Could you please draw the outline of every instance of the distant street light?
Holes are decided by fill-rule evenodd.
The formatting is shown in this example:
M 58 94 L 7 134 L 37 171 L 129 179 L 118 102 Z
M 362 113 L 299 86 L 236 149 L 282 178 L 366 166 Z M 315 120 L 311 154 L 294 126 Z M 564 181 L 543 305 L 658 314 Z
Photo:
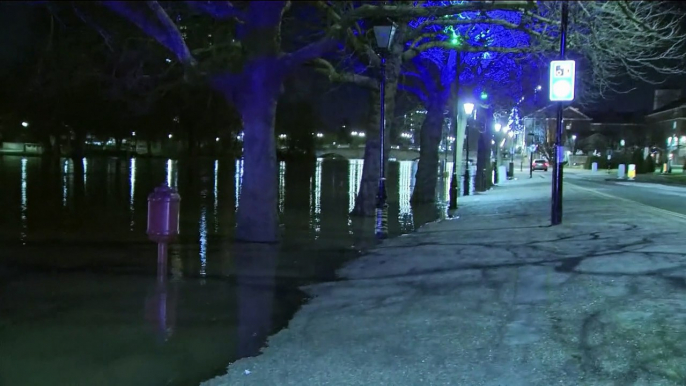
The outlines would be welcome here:
M 386 53 L 389 52 L 393 43 L 393 38 L 397 27 L 394 24 L 385 26 L 374 26 L 374 34 L 376 39 L 377 47 L 380 52 L 381 61 L 380 66 L 381 73 L 380 92 L 380 134 L 379 132 L 380 142 L 379 148 L 380 154 L 380 163 L 379 167 L 380 175 L 378 187 L 376 211 L 376 222 L 375 233 L 378 238 L 385 238 L 387 235 L 387 210 L 386 200 L 387 196 L 385 184 L 385 90 L 386 76 L 385 72 L 386 62 Z
M 172 133 L 171 135 L 170 133 L 168 136 L 169 139 L 172 139 L 173 137 Z
M 136 136 L 136 132 L 135 131 L 130 134 L 134 137 Z
M 572 135 L 572 139 L 574 142 L 577 138 L 577 136 L 576 135 Z
M 29 123 L 25 121 L 20 124 L 25 128 L 29 126 Z
M 625 145 L 625 141 L 623 138 L 620 142 L 620 146 L 624 147 Z
M 216 137 L 216 142 L 219 142 L 220 140 L 220 138 L 218 137 Z
M 323 136 L 323 133 L 318 133 L 316 134 L 317 138 L 323 138 L 324 134 Z

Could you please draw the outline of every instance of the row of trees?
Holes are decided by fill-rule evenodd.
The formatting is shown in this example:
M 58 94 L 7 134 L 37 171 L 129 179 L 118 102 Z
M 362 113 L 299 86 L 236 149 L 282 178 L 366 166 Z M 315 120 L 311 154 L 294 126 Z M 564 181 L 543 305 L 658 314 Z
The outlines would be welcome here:
M 111 11 L 143 33 L 136 37 L 138 52 L 158 65 L 166 62 L 160 50 L 149 45 L 151 38 L 174 57 L 169 70 L 140 64 L 138 57 L 128 62 L 138 73 L 127 87 L 144 87 L 147 80 L 185 82 L 192 85 L 209 85 L 240 118 L 244 132 L 244 173 L 242 201 L 237 214 L 237 239 L 269 243 L 278 239 L 275 121 L 277 105 L 285 79 L 303 64 L 311 65 L 333 82 L 348 82 L 367 89 L 372 107 L 368 117 L 364 169 L 354 213 L 372 215 L 378 171 L 380 142 L 378 137 L 379 101 L 378 69 L 382 63 L 374 48 L 373 26 L 392 21 L 398 26 L 392 46 L 386 57 L 385 111 L 394 112 L 398 90 L 410 91 L 428 110 L 421 131 L 421 159 L 414 202 L 433 200 L 438 158 L 438 147 L 444 111 L 465 98 L 473 98 L 484 89 L 489 92 L 488 110 L 494 111 L 519 99 L 525 90 L 537 84 L 540 71 L 558 49 L 559 2 L 506 1 L 462 1 L 326 2 L 252 1 L 233 4 L 225 1 L 190 1 L 179 3 L 101 1 L 92 3 L 54 3 L 55 8 L 68 8 L 101 36 L 112 49 L 130 53 L 129 47 L 116 39 L 118 29 L 127 28 L 102 14 Z M 616 79 L 626 73 L 634 79 L 646 80 L 650 75 L 682 72 L 684 35 L 680 28 L 680 17 L 664 2 L 572 2 L 569 41 L 570 58 L 578 60 L 583 88 L 581 95 L 589 99 L 617 86 Z M 461 151 L 463 134 L 458 133 L 457 149 Z M 392 130 L 392 119 L 387 119 L 387 129 Z

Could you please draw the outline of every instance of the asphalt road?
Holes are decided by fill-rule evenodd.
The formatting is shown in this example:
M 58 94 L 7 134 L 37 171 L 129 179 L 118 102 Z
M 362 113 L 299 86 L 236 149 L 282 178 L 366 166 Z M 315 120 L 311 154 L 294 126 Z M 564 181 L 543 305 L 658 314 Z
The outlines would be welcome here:
M 635 203 L 641 204 L 664 211 L 670 212 L 676 216 L 686 218 L 686 186 L 673 186 L 650 183 L 641 183 L 625 181 L 607 181 L 601 177 L 588 177 L 582 174 L 575 174 L 569 173 L 565 175 L 565 182 L 584 189 L 589 189 L 606 196 L 611 196 L 626 201 L 628 205 Z M 547 175 L 546 178 L 551 179 Z

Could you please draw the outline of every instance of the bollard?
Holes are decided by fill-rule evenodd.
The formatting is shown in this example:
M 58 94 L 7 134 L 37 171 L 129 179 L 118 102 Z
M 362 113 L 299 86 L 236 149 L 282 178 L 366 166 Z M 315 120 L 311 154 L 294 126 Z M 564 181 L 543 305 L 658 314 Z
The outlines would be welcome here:
M 626 164 L 621 164 L 619 165 L 618 166 L 618 173 L 617 178 L 620 179 L 624 179 L 625 177 Z
M 180 195 L 165 184 L 156 188 L 148 197 L 148 214 L 147 233 L 151 241 L 158 242 L 158 276 L 161 275 L 166 279 L 167 257 L 167 247 L 168 243 L 174 241 L 179 233 L 179 229 Z M 161 280 L 163 278 L 157 277 Z
M 598 170 L 598 164 L 597 162 L 593 162 L 591 166 L 592 166 L 591 168 L 592 172 L 597 172 Z
M 507 182 L 507 167 L 503 165 L 502 165 L 498 167 L 498 183 L 504 183 L 506 180 Z
M 385 239 L 388 234 L 388 204 L 384 204 L 383 208 L 376 208 L 376 217 L 375 234 L 378 239 Z
M 636 173 L 636 165 L 634 164 L 629 164 L 628 169 L 628 179 L 632 181 L 634 180 Z

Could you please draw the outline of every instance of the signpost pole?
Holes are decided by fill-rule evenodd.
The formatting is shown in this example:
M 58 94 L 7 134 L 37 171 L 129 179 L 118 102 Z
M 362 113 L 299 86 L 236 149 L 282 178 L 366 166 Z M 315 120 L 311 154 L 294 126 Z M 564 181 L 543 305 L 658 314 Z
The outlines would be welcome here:
M 559 225 L 562 221 L 563 207 L 562 203 L 563 189 L 563 159 L 564 153 L 562 140 L 564 135 L 563 126 L 563 102 L 570 101 L 574 99 L 574 78 L 575 74 L 574 61 L 565 61 L 566 36 L 568 21 L 568 2 L 562 2 L 562 15 L 560 35 L 560 61 L 551 61 L 550 70 L 550 98 L 552 102 L 558 102 L 554 156 L 554 161 L 552 180 L 551 221 L 551 225 Z

